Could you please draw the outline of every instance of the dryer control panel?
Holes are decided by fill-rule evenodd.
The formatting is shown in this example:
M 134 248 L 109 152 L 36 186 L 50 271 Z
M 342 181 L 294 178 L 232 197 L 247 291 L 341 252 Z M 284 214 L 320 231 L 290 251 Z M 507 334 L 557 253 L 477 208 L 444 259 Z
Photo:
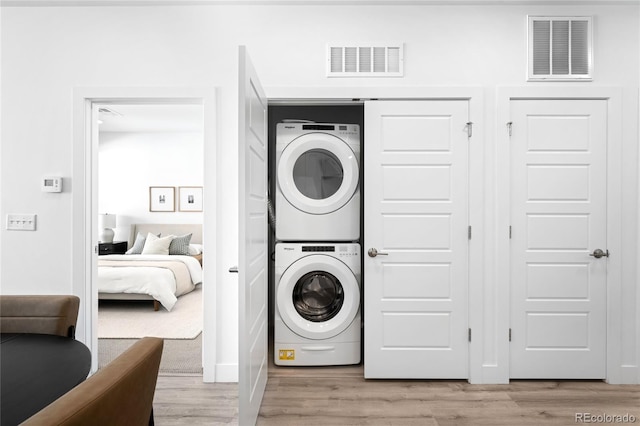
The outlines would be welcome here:
M 311 131 L 328 131 L 338 135 L 343 135 L 350 136 L 359 135 L 359 125 L 351 124 L 317 124 L 302 124 L 302 130 Z

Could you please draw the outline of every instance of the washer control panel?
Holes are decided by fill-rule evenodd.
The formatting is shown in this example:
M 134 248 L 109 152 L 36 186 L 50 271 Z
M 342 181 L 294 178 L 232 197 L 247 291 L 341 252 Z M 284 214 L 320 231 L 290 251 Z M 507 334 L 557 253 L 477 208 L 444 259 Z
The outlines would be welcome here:
M 304 252 L 335 252 L 335 246 L 308 246 L 304 245 L 306 246 L 302 246 L 301 251 Z
M 301 252 L 312 253 L 318 253 L 327 252 L 336 253 L 340 257 L 344 256 L 345 257 L 358 256 L 359 254 L 358 246 L 351 244 L 346 244 L 342 245 L 301 245 Z

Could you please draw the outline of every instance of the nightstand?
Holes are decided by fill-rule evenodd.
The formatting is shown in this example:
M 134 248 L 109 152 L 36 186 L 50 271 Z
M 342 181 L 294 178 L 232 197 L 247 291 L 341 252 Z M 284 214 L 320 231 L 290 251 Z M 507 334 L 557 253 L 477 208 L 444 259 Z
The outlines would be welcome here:
M 119 254 L 124 254 L 127 250 L 128 243 L 125 241 L 116 241 L 111 243 L 99 243 L 99 248 L 98 255 Z

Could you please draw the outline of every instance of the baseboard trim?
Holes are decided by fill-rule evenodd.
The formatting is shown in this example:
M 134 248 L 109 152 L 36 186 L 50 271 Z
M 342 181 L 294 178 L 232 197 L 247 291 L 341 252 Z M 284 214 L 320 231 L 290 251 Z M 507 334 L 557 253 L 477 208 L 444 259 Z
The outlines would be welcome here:
M 215 382 L 223 382 L 236 383 L 239 381 L 238 372 L 238 366 L 237 362 L 232 364 L 216 364 L 215 371 Z M 212 380 L 208 380 L 207 381 L 208 377 L 204 377 L 204 381 L 207 382 L 214 381 Z
M 509 384 L 509 377 L 505 373 L 504 368 L 500 367 L 496 365 L 483 365 L 477 373 L 480 374 L 472 374 L 469 379 L 469 383 L 474 384 Z
M 628 385 L 639 384 L 640 376 L 640 371 L 637 366 L 633 365 L 624 365 L 619 367 L 619 373 L 616 377 L 620 380 L 613 379 L 613 380 L 606 379 L 607 383 L 614 385 Z

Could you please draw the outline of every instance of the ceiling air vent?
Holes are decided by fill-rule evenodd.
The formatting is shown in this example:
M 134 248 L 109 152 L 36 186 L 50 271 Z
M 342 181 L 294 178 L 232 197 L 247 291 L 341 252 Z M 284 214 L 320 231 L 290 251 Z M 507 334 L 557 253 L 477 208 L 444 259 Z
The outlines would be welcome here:
M 592 56 L 592 17 L 534 17 L 530 16 L 528 23 L 528 77 L 530 81 L 541 80 L 591 80 L 593 63 Z
M 403 77 L 403 44 L 399 45 L 351 46 L 341 46 L 329 45 L 327 49 L 327 77 Z

